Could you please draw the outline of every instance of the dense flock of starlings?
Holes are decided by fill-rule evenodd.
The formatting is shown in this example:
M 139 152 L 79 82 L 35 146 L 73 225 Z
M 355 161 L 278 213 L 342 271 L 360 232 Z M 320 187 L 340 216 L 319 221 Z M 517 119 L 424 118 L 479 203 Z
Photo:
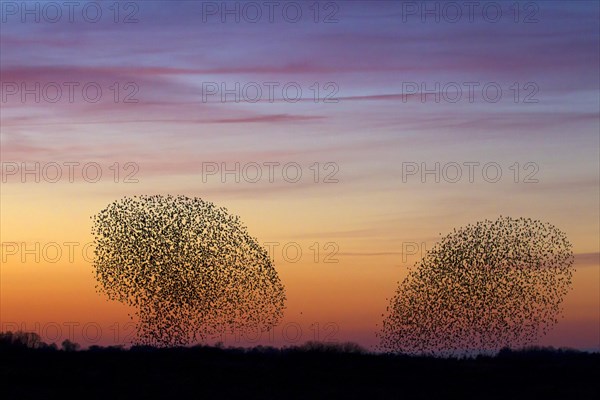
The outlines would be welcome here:
M 183 196 L 131 196 L 115 201 L 92 218 L 95 246 L 94 273 L 99 283 L 97 289 L 112 299 L 136 308 L 136 343 L 163 347 L 187 345 L 232 332 L 262 332 L 272 329 L 282 318 L 286 300 L 285 289 L 267 252 L 247 230 L 237 217 L 207 201 Z M 504 347 L 518 347 L 534 343 L 558 321 L 563 300 L 570 287 L 574 260 L 571 246 L 565 234 L 550 224 L 526 218 L 501 217 L 494 221 L 487 220 L 455 230 L 441 239 L 409 273 L 399 286 L 383 318 L 383 325 L 377 333 L 380 343 L 377 350 L 413 354 L 447 355 L 468 351 L 494 351 Z
M 455 230 L 441 239 L 411 271 L 398 288 L 391 301 L 379 333 L 381 350 L 414 354 L 451 354 L 467 351 L 483 352 L 499 350 L 504 347 L 520 347 L 532 344 L 558 322 L 563 299 L 570 287 L 574 257 L 567 236 L 551 224 L 525 218 L 501 217 L 494 221 L 487 220 Z
M 158 346 L 174 346 L 190 344 L 210 337 L 219 337 L 228 332 L 241 331 L 265 331 L 276 325 L 282 316 L 285 302 L 285 291 L 267 251 L 250 235 L 237 217 L 228 214 L 226 208 L 217 208 L 214 204 L 195 198 L 156 195 L 127 198 L 114 202 L 94 217 L 95 254 L 94 265 L 99 290 L 107 294 L 109 299 L 120 301 L 137 309 L 137 343 Z

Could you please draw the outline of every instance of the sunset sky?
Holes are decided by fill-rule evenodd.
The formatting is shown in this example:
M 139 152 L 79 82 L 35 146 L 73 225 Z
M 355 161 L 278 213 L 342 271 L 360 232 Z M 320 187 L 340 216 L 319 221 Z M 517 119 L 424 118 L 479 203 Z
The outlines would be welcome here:
M 130 310 L 98 294 L 90 258 L 82 249 L 93 240 L 90 217 L 124 195 L 168 194 L 200 197 L 239 215 L 253 237 L 273 251 L 274 264 L 288 293 L 284 321 L 260 343 L 283 346 L 314 339 L 352 341 L 372 349 L 388 302 L 412 265 L 442 236 L 458 227 L 502 215 L 534 218 L 553 224 L 566 233 L 573 246 L 576 270 L 560 322 L 539 344 L 600 350 L 600 153 L 599 2 L 593 1 L 481 2 L 473 11 L 463 2 L 456 2 L 462 14 L 440 2 L 366 1 L 281 2 L 272 10 L 262 2 L 145 1 L 77 1 L 72 11 L 60 1 L 0 1 L 0 5 L 1 157 L 2 161 L 1 214 L 0 330 L 36 330 L 48 341 L 62 341 L 71 331 L 75 340 L 86 345 L 125 343 L 131 330 Z M 224 342 L 235 346 L 235 337 Z

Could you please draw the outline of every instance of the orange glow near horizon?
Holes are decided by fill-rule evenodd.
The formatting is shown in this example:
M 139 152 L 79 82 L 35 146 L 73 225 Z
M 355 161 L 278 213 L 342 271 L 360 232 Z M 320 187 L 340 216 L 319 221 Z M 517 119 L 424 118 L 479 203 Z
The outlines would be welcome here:
M 318 225 L 323 218 L 335 219 L 336 215 L 314 212 L 310 203 L 290 214 L 291 220 L 311 217 L 302 225 L 306 233 L 299 232 L 276 215 L 287 213 L 283 206 L 279 209 L 269 204 L 263 213 L 251 214 L 247 202 L 230 201 L 227 205 L 234 215 L 237 207 L 253 222 L 247 225 L 250 232 L 270 251 L 279 275 L 286 288 L 287 301 L 283 320 L 274 330 L 257 338 L 244 340 L 230 333 L 222 339 L 227 346 L 260 344 L 278 346 L 298 344 L 311 340 L 354 341 L 370 349 L 377 344 L 376 334 L 389 301 L 408 270 L 434 242 L 436 238 L 415 236 L 411 241 L 406 232 L 424 230 L 417 227 L 404 226 L 401 232 L 386 226 L 374 233 L 359 229 L 328 233 L 327 227 Z M 97 344 L 106 345 L 127 344 L 133 333 L 131 314 L 135 311 L 121 304 L 108 300 L 94 288 L 96 284 L 91 263 L 93 246 L 84 255 L 83 248 L 92 243 L 90 215 L 102 208 L 98 201 L 91 201 L 88 209 L 80 202 L 72 209 L 58 207 L 51 202 L 32 211 L 32 203 L 12 204 L 11 187 L 4 187 L 2 214 L 2 330 L 36 330 L 45 340 L 58 342 L 70 337 L 86 346 Z M 595 349 L 598 335 L 598 300 L 599 264 L 591 251 L 594 247 L 578 246 L 589 242 L 583 237 L 571 237 L 576 255 L 575 268 L 572 289 L 565 299 L 563 316 L 552 332 L 540 342 L 547 345 Z M 410 254 L 402 255 L 403 243 L 409 243 Z M 344 221 L 340 218 L 333 224 L 344 228 Z M 309 232 L 324 232 L 323 236 L 311 237 Z M 48 190 L 64 187 L 47 185 Z M 66 197 L 72 188 L 65 186 Z M 12 210 L 5 217 L 4 210 Z
M 501 216 L 530 218 L 555 225 L 572 243 L 576 269 L 560 322 L 538 344 L 600 350 L 600 150 L 599 2 L 538 2 L 537 23 L 523 23 L 526 2 L 500 2 L 504 18 L 495 24 L 478 15 L 476 21 L 422 21 L 417 14 L 403 20 L 401 1 L 340 1 L 335 23 L 314 22 L 309 6 L 327 3 L 296 1 L 305 8 L 303 21 L 224 22 L 214 14 L 203 22 L 201 1 L 172 1 L 162 8 L 160 1 L 138 1 L 138 23 L 124 24 L 106 18 L 97 24 L 84 21 L 58 23 L 23 21 L 18 16 L 2 14 L 0 42 L 0 172 L 0 330 L 35 330 L 48 342 L 59 342 L 70 335 L 84 346 L 129 343 L 133 311 L 98 292 L 92 264 L 92 217 L 118 199 L 142 195 L 181 195 L 201 198 L 236 215 L 263 247 L 270 249 L 288 298 L 283 319 L 271 335 L 248 343 L 229 337 L 223 341 L 228 345 L 267 344 L 285 346 L 312 340 L 352 341 L 374 350 L 387 305 L 409 270 L 440 238 L 460 227 Z M 71 102 L 65 83 L 78 83 Z M 63 97 L 54 101 L 56 84 L 63 88 Z M 90 100 L 96 87 L 103 95 Z M 275 81 L 273 99 L 267 87 Z M 518 4 L 523 15 L 512 14 Z

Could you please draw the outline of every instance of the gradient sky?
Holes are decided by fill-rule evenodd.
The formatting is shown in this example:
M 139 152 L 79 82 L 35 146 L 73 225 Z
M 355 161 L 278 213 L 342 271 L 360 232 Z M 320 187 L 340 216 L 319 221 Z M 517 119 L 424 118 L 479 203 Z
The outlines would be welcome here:
M 398 283 L 422 254 L 402 254 L 413 243 L 425 243 L 425 249 L 454 228 L 501 215 L 530 217 L 550 222 L 568 234 L 576 257 L 573 289 L 566 299 L 563 320 L 539 344 L 600 349 L 600 190 L 599 3 L 595 1 L 543 1 L 518 3 L 518 16 L 513 2 L 480 2 L 471 19 L 464 1 L 462 18 L 453 23 L 454 13 L 439 2 L 345 1 L 319 2 L 318 24 L 310 2 L 296 2 L 303 14 L 297 24 L 287 21 L 278 7 L 271 23 L 265 13 L 257 24 L 228 15 L 202 13 L 216 2 L 188 1 L 141 1 L 120 3 L 117 24 L 111 2 L 96 2 L 103 15 L 96 24 L 83 19 L 81 11 L 88 2 L 80 0 L 71 23 L 66 7 L 57 23 L 49 2 L 0 2 L 1 155 L 2 159 L 0 320 L 3 330 L 17 326 L 39 331 L 49 341 L 59 325 L 63 339 L 71 325 L 77 342 L 93 345 L 96 327 L 102 329 L 98 344 L 124 343 L 124 334 L 115 336 L 115 325 L 127 332 L 128 309 L 97 294 L 91 264 L 81 253 L 82 245 L 92 241 L 90 217 L 118 198 L 140 194 L 178 194 L 201 197 L 238 214 L 260 243 L 280 242 L 273 256 L 289 297 L 283 323 L 263 344 L 286 345 L 316 338 L 354 341 L 371 348 L 376 342 L 374 333 Z M 204 163 L 299 163 L 303 176 L 297 183 L 286 182 L 277 168 L 274 182 L 221 181 L 218 174 L 203 180 L 202 167 Z M 33 183 L 33 175 L 7 174 L 7 167 L 24 163 L 99 163 L 103 176 L 97 183 L 88 183 L 76 168 L 74 181 Z M 456 183 L 415 175 L 403 180 L 403 162 L 432 167 L 437 163 L 498 163 L 503 177 L 493 184 L 476 168 L 472 184 L 465 175 Z M 97 84 L 104 90 L 98 103 L 86 102 L 78 88 L 71 103 L 65 90 L 57 103 L 48 102 L 51 90 L 36 103 L 34 95 L 9 94 L 13 84 L 44 87 L 51 83 Z M 224 83 L 230 88 L 252 82 L 279 82 L 272 103 L 264 92 L 260 102 L 221 100 L 220 95 L 202 97 L 206 82 Z M 11 243 L 46 246 L 53 243 L 79 242 L 73 261 L 65 254 L 55 263 L 6 250 Z M 431 90 L 449 85 L 441 100 L 409 92 L 412 81 Z M 292 81 L 302 88 L 303 98 L 294 103 L 283 99 L 280 87 Z M 485 99 L 481 89 L 486 83 L 502 88 L 502 98 L 495 103 Z M 289 242 L 303 251 L 299 262 L 287 261 L 280 249 Z M 336 102 L 313 101 L 315 81 L 323 96 L 337 87 Z M 135 163 L 137 183 L 123 183 L 125 163 Z M 322 182 L 329 162 L 337 165 L 336 183 Z M 423 22 L 419 10 L 439 8 L 439 21 L 430 13 Z M 478 83 L 472 103 L 467 97 L 466 82 Z M 40 6 L 40 23 L 22 11 Z M 463 87 L 463 98 L 453 103 L 444 99 L 454 98 L 456 85 Z M 117 184 L 109 167 L 117 161 L 121 173 Z M 522 182 L 535 165 L 537 183 Z M 318 161 L 322 173 L 316 184 L 311 166 Z M 136 103 L 122 102 L 134 86 Z M 109 88 L 117 82 L 120 86 L 118 103 Z M 310 247 L 315 241 L 322 250 L 316 260 Z M 335 247 L 337 263 L 323 262 Z M 492 21 L 496 4 L 503 12 L 497 23 Z M 510 166 L 519 162 L 518 184 Z M 123 23 L 124 16 L 132 13 L 137 22 Z M 336 22 L 322 22 L 331 12 Z

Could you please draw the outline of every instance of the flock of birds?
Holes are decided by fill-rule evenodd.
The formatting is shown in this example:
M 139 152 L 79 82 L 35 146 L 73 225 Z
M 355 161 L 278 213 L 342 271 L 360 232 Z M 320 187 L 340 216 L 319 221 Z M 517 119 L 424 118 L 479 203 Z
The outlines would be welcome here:
M 546 333 L 557 321 L 563 299 L 570 288 L 574 256 L 565 234 L 552 225 L 534 219 L 501 217 L 494 221 L 487 220 L 455 230 L 435 245 L 400 284 L 395 295 L 391 300 L 380 333 L 380 350 L 416 354 L 449 355 L 467 351 L 495 351 L 505 347 L 519 347 L 534 343 L 539 336 Z
M 114 202 L 94 217 L 95 258 L 93 262 L 99 290 L 113 300 L 118 300 L 137 309 L 137 343 L 158 346 L 180 346 L 235 332 L 262 332 L 272 329 L 282 317 L 286 299 L 285 291 L 267 251 L 250 235 L 236 216 L 229 215 L 226 209 L 197 198 L 154 195 L 125 198 Z M 391 300 L 380 331 L 380 351 L 440 355 L 472 350 L 483 351 L 530 344 L 554 325 L 561 311 L 561 304 L 571 284 L 573 259 L 571 246 L 565 234 L 552 225 L 531 219 L 502 217 L 495 221 L 487 220 L 461 228 L 444 237 L 409 273 Z
M 99 290 L 107 294 L 109 299 L 120 301 L 137 308 L 137 343 L 158 346 L 176 346 L 190 344 L 209 337 L 219 337 L 229 332 L 264 332 L 277 324 L 283 313 L 285 298 L 285 291 L 267 251 L 250 235 L 236 216 L 230 216 L 225 208 L 217 208 L 214 204 L 195 198 L 155 195 L 121 199 L 112 203 L 94 217 L 95 258 L 93 262 Z

